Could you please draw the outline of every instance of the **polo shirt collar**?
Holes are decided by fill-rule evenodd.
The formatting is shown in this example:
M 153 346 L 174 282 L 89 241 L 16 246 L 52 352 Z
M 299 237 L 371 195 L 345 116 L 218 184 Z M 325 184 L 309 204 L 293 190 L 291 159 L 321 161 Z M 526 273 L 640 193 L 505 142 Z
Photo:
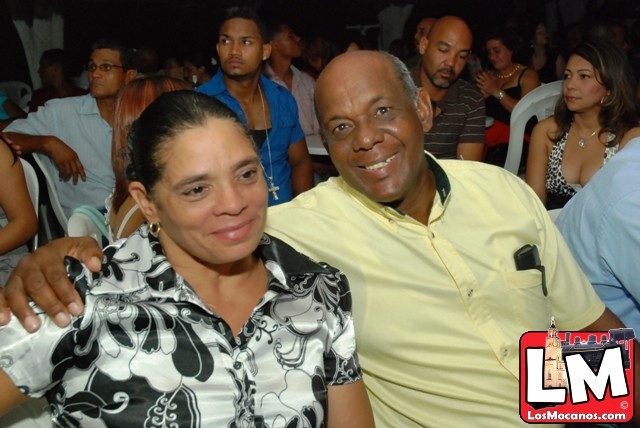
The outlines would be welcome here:
M 382 215 L 387 217 L 398 218 L 404 218 L 406 214 L 393 208 L 374 201 L 349 185 L 341 178 L 339 178 L 339 184 L 345 192 L 357 200 L 363 205 L 369 209 Z M 424 153 L 428 163 L 429 169 L 433 172 L 436 184 L 436 191 L 441 205 L 445 205 L 451 191 L 451 185 L 448 177 L 445 171 L 436 159 L 429 153 L 425 151 Z
M 202 87 L 204 89 L 206 88 L 208 94 L 214 97 L 221 93 L 225 92 L 229 93 L 224 83 L 222 70 L 220 69 L 212 78 L 209 82 L 205 83 Z
M 90 94 L 85 94 L 87 95 L 80 96 L 85 99 L 83 99 L 80 106 L 79 113 L 83 115 L 93 115 L 95 114 L 100 115 L 100 112 L 98 108 L 96 99 Z

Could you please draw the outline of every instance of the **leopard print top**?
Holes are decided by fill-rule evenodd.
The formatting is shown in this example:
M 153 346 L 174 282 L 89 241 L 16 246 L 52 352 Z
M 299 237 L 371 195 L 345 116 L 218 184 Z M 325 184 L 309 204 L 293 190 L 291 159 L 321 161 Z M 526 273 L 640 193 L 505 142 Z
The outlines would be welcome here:
M 563 174 L 562 167 L 562 162 L 568 136 L 568 131 L 562 137 L 553 147 L 549 156 L 546 175 L 547 209 L 560 208 L 582 187 L 580 184 L 571 184 L 567 182 Z M 603 165 L 618 152 L 618 145 L 610 147 L 606 147 L 604 154 Z

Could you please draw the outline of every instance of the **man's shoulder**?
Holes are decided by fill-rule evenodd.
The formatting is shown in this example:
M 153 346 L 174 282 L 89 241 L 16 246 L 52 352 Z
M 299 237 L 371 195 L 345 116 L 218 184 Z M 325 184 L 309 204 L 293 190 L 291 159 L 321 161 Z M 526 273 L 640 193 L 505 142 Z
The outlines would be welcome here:
M 89 94 L 82 95 L 62 98 L 54 98 L 47 100 L 45 104 L 42 108 L 46 109 L 45 111 L 63 110 L 68 111 L 72 110 L 80 112 L 93 111 L 97 111 L 97 104 L 95 99 Z
M 476 86 L 469 82 L 459 77 L 451 86 L 447 92 L 447 94 L 452 93 L 457 95 L 457 98 L 465 98 L 476 102 L 480 102 L 484 103 L 484 99 L 481 93 Z
M 476 192 L 480 189 L 489 194 L 498 196 L 500 186 L 506 186 L 519 191 L 523 191 L 528 194 L 533 192 L 525 182 L 515 175 L 501 167 L 482 162 L 463 160 L 465 161 L 450 159 L 441 159 L 437 162 L 443 169 L 451 181 L 456 181 L 462 184 L 460 187 L 467 189 L 474 187 Z
M 295 103 L 295 99 L 289 90 L 285 87 L 268 78 L 268 76 L 263 74 L 261 77 L 261 84 L 263 87 L 267 96 L 271 95 L 288 101 L 291 100 Z
M 265 92 L 265 94 L 271 106 L 276 106 L 275 111 L 281 118 L 287 116 L 298 121 L 297 114 L 298 109 L 296 100 L 291 92 L 285 87 L 276 83 L 268 78 L 266 75 L 262 75 L 260 82 Z
M 197 87 L 195 90 L 200 93 L 211 96 L 216 96 L 225 91 L 227 91 L 226 87 L 223 81 L 221 72 L 219 71 L 207 82 Z
M 100 114 L 96 99 L 89 94 L 78 96 L 52 99 L 46 102 L 43 108 L 57 113 L 64 120 L 69 120 L 72 118 L 68 114 L 75 113 L 79 119 L 83 116 L 100 116 Z
M 339 177 L 332 177 L 297 196 L 289 202 L 269 207 L 269 220 L 274 216 L 286 214 L 296 208 L 316 210 L 322 205 L 333 204 L 337 198 L 347 197 L 348 195 L 344 187 L 344 181 Z
M 305 82 L 310 83 L 314 86 L 315 86 L 315 81 L 313 77 L 308 73 L 305 71 L 301 70 L 296 67 L 292 65 L 291 68 L 295 78 Z

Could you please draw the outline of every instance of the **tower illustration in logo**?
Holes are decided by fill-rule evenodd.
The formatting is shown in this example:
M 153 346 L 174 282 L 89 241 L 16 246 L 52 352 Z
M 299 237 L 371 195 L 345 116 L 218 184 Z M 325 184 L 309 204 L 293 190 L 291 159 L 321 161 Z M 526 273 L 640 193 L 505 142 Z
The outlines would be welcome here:
M 568 386 L 565 363 L 562 352 L 562 342 L 558 336 L 558 332 L 555 323 L 554 316 L 551 319 L 551 324 L 548 330 L 548 334 L 545 342 L 544 375 L 544 388 L 557 388 L 562 387 L 567 388 Z

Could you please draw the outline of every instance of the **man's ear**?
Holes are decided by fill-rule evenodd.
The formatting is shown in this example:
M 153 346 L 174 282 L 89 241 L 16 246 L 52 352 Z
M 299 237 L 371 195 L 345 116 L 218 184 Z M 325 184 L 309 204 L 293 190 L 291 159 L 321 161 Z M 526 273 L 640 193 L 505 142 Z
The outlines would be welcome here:
M 125 71 L 125 83 L 127 83 L 132 80 L 138 75 L 138 71 L 135 69 L 130 69 Z
M 272 45 L 270 41 L 269 43 L 267 43 L 263 44 L 263 61 L 266 60 L 268 60 L 271 54 L 272 49 Z
M 131 181 L 128 188 L 130 194 L 136 202 L 148 223 L 159 223 L 159 218 L 155 204 L 148 194 L 142 183 L 135 181 Z
M 421 56 L 424 55 L 425 52 L 427 48 L 429 42 L 426 36 L 422 36 L 419 43 L 419 49 L 418 49 Z
M 433 109 L 431 101 L 428 92 L 423 88 L 418 88 L 418 96 L 417 109 L 418 115 L 422 124 L 423 130 L 426 134 L 432 127 L 433 123 Z

